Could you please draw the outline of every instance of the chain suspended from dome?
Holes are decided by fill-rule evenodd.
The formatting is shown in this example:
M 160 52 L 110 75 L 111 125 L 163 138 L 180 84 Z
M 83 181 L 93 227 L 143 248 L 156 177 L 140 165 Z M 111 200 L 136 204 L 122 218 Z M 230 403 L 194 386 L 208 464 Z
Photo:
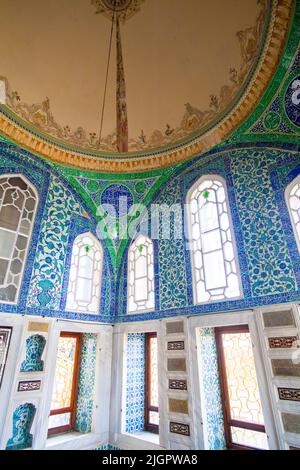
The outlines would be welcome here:
M 91 0 L 92 5 L 96 6 L 96 14 L 102 14 L 111 21 L 111 28 L 109 44 L 107 65 L 103 99 L 102 106 L 101 120 L 98 143 L 98 148 L 101 148 L 101 144 L 103 124 L 105 107 L 107 90 L 108 77 L 111 55 L 113 31 L 115 22 L 116 22 L 116 46 L 117 56 L 116 99 L 116 136 L 118 152 L 123 153 L 128 152 L 128 118 L 127 111 L 126 88 L 121 39 L 120 21 L 124 22 L 140 10 L 140 6 L 145 0 Z

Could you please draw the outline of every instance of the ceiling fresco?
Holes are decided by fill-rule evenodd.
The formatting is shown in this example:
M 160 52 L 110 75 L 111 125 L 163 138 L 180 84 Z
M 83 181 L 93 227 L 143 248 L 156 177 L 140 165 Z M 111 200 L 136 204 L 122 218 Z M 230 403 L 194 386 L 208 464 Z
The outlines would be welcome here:
M 128 151 L 143 151 L 167 146 L 202 131 L 219 119 L 240 92 L 253 66 L 260 48 L 267 15 L 267 0 L 213 0 L 209 2 L 202 0 L 126 0 L 118 2 L 121 12 L 129 8 L 127 22 L 121 22 L 121 29 L 127 98 L 129 136 Z M 49 135 L 80 147 L 117 152 L 116 123 L 116 82 L 115 45 L 113 42 L 105 111 L 103 119 L 103 136 L 99 145 L 99 128 L 109 41 L 110 13 L 105 7 L 114 0 L 54 0 L 50 2 L 9 0 L 1 0 L 2 27 L 0 33 L 0 74 L 6 84 L 6 103 L 18 116 Z
M 0 33 L 0 132 L 14 142 L 55 163 L 97 172 L 135 172 L 165 167 L 201 154 L 226 139 L 254 110 L 271 80 L 281 57 L 294 13 L 294 0 L 210 0 L 75 0 L 54 0 L 50 2 L 11 0 L 0 0 L 3 21 Z

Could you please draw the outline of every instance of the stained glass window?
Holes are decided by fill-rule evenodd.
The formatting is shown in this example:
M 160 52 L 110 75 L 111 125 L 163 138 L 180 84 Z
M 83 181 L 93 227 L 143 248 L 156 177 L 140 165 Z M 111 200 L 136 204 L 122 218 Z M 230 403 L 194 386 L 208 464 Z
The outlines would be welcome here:
M 75 361 L 76 341 L 76 337 L 60 337 L 57 355 L 55 377 L 51 407 L 52 410 L 60 409 L 70 407 L 71 401 L 71 395 Z
M 137 313 L 141 311 L 149 311 L 154 310 L 155 304 L 154 281 L 154 263 L 153 242 L 148 238 L 141 235 L 134 241 L 130 247 L 128 255 L 128 299 L 127 304 L 129 313 Z
M 0 301 L 8 303 L 16 303 L 21 283 L 29 243 L 31 236 L 38 199 L 37 194 L 33 186 L 29 183 L 25 177 L 18 175 L 5 175 L 0 177 Z
M 62 333 L 59 340 L 56 362 L 55 376 L 52 394 L 51 409 L 49 420 L 49 429 L 51 433 L 56 432 L 68 431 L 73 427 L 75 415 L 75 411 L 77 387 L 78 366 L 79 358 L 79 347 L 80 335 L 71 333 Z
M 158 346 L 156 333 L 147 333 L 146 336 L 146 402 L 145 425 L 145 429 L 152 432 L 158 432 L 159 420 L 159 411 L 158 388 L 158 351 L 157 346 Z
M 289 208 L 290 216 L 293 227 L 297 242 L 299 251 L 300 251 L 300 177 L 297 177 L 288 187 L 286 193 L 288 206 Z
M 189 236 L 193 271 L 194 293 L 195 303 L 202 303 L 219 300 L 236 298 L 241 296 L 241 289 L 230 217 L 227 198 L 225 181 L 219 177 L 212 176 L 201 177 L 191 189 L 188 194 Z
M 1 327 L 0 325 L 0 389 L 1 387 L 2 381 L 6 364 L 6 361 L 9 347 L 12 330 L 12 328 L 10 327 Z
M 224 406 L 226 415 L 225 419 L 228 429 L 228 437 L 229 445 L 245 446 L 253 448 L 268 449 L 267 437 L 265 433 L 263 411 L 259 391 L 256 373 L 250 333 L 247 326 L 240 327 L 218 328 L 216 330 L 220 360 L 220 369 L 222 377 Z
M 266 433 L 260 432 L 254 430 L 238 428 L 233 426 L 231 428 L 232 442 L 242 446 L 254 448 L 256 449 L 267 450 L 269 449 L 267 436 Z
M 102 267 L 103 263 L 103 251 L 100 242 L 90 233 L 79 235 L 75 240 L 73 246 L 67 298 L 66 309 L 69 311 L 73 311 L 85 313 L 98 314 L 99 310 L 101 289 Z

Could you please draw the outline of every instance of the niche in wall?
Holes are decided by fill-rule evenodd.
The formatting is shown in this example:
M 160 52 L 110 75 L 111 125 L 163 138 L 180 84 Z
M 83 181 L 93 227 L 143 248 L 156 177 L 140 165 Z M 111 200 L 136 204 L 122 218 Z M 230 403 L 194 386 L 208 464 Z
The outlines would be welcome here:
M 85 333 L 87 334 L 62 332 L 60 337 L 56 362 L 55 379 L 52 393 L 51 408 L 49 422 L 49 435 L 73 431 L 84 433 L 89 433 L 92 429 L 92 420 L 94 404 L 94 397 L 95 375 L 97 347 L 97 334 Z
M 125 413 L 123 420 L 123 430 L 127 433 L 132 434 L 143 431 L 158 433 L 159 427 L 158 388 L 157 340 L 157 333 L 130 333 L 125 336 L 126 354 L 124 364 L 125 371 L 123 396 Z

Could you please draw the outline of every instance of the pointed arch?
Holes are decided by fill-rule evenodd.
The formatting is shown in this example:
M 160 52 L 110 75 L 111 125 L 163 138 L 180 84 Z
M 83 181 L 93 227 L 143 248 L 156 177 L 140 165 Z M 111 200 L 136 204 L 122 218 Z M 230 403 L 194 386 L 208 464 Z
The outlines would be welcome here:
M 139 235 L 132 243 L 129 249 L 128 256 L 127 294 L 127 309 L 128 313 L 135 313 L 154 310 L 155 306 L 154 272 L 154 247 L 151 239 L 143 235 Z
M 287 187 L 285 191 L 285 197 L 289 212 L 289 214 L 295 237 L 299 252 L 300 252 L 300 175 L 298 175 Z
M 74 240 L 72 252 L 66 307 L 66 311 L 73 311 L 81 313 L 85 313 L 98 314 L 100 306 L 101 289 L 103 265 L 103 249 L 101 244 L 94 235 L 89 232 L 80 235 Z
M 0 302 L 17 304 L 18 299 L 28 252 L 28 248 L 30 243 L 38 202 L 38 194 L 35 187 L 31 184 L 27 178 L 21 174 L 4 174 L 0 176 Z
M 225 180 L 217 175 L 204 175 L 196 181 L 187 194 L 188 226 L 192 269 L 194 300 L 195 304 L 204 303 L 241 297 L 242 291 L 234 235 L 229 207 L 226 184 Z

